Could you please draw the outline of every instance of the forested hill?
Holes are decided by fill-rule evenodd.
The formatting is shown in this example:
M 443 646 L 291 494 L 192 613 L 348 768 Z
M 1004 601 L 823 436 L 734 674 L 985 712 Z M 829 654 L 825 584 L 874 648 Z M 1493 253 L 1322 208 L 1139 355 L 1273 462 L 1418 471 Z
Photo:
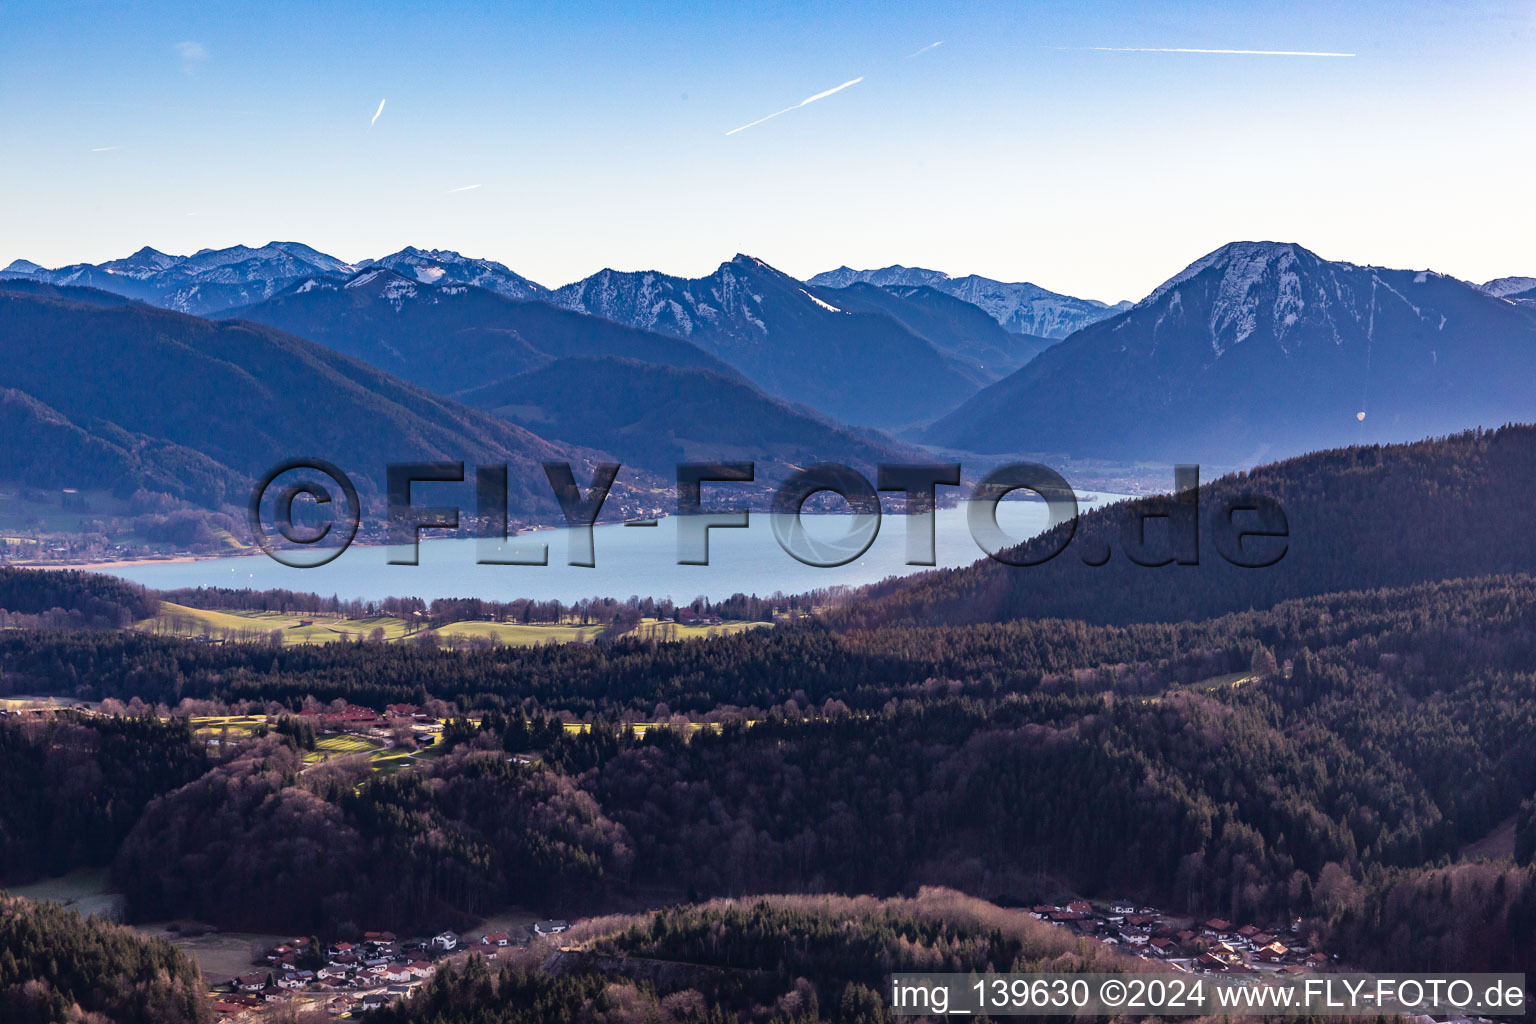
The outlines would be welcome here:
M 602 920 L 562 937 L 564 945 L 578 944 L 580 952 L 555 954 L 545 972 L 531 969 L 546 950 L 517 953 L 494 976 L 481 961 L 441 973 L 414 999 L 386 1009 L 371 1018 L 377 1024 L 569 1024 L 586 1021 L 712 1024 L 749 1020 L 819 1024 L 882 1024 L 897 1021 L 884 992 L 890 971 L 1122 970 L 1133 962 L 1095 944 L 1081 944 L 1067 931 L 947 890 L 925 889 L 912 899 L 769 896 L 674 908 L 635 917 Z M 653 968 L 642 979 L 632 965 Z
M 48 570 L 0 566 L 0 623 L 11 625 L 35 625 L 71 628 L 116 628 L 153 615 L 158 608 L 159 599 L 144 588 L 115 577 L 72 570 Z
M 147 939 L 126 928 L 81 915 L 53 904 L 37 904 L 0 894 L 0 1009 L 0 1019 L 9 1024 L 45 1024 L 106 1021 L 115 1024 L 208 1024 L 214 1018 L 197 968 L 193 961 L 165 941 Z
M 986 558 L 965 568 L 937 571 L 875 585 L 831 616 L 840 627 L 904 624 L 1001 622 L 1022 618 L 1062 617 L 1109 624 L 1197 619 L 1253 608 L 1267 608 L 1287 598 L 1485 574 L 1528 571 L 1536 566 L 1536 512 L 1530 501 L 1536 474 L 1536 426 L 1518 425 L 1401 445 L 1352 447 L 1316 453 L 1220 478 L 1199 490 L 1199 564 L 1136 565 L 1128 555 L 1127 528 L 1134 538 L 1139 514 L 1174 509 L 1167 497 L 1123 503 L 1080 516 L 1069 544 L 1054 558 L 1041 565 L 1013 566 Z M 1248 493 L 1271 499 L 1282 507 L 1289 535 L 1285 541 L 1260 537 L 1242 541 L 1243 561 L 1265 561 L 1284 551 L 1279 563 L 1254 569 L 1231 564 L 1220 552 L 1238 529 L 1258 529 L 1256 514 L 1230 511 L 1228 503 Z M 1146 519 L 1145 544 L 1136 555 L 1143 562 L 1158 562 L 1181 554 L 1169 541 L 1169 525 L 1187 513 L 1177 511 L 1170 519 Z M 1015 561 L 1036 561 L 1061 545 L 1071 527 L 1066 525 L 1006 553 Z

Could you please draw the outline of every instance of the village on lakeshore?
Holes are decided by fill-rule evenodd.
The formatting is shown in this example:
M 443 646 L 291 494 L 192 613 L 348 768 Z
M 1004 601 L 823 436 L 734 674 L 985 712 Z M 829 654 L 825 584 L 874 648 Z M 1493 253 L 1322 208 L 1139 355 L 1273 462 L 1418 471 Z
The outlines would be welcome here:
M 1202 921 L 1163 915 L 1161 911 L 1126 900 L 1115 900 L 1096 905 L 1084 899 L 1057 905 L 1040 904 L 1030 908 L 1031 915 L 1135 956 L 1167 964 L 1176 970 L 1199 973 L 1294 975 L 1326 968 L 1333 962 L 1327 954 L 1310 949 L 1299 937 L 1300 920 L 1269 928 L 1249 924 L 1237 925 L 1220 917 Z
M 524 928 L 490 931 L 474 937 L 443 931 L 433 936 L 402 939 L 392 932 L 366 932 L 356 941 L 339 941 L 326 945 L 312 938 L 298 937 L 277 943 L 253 960 L 253 970 L 214 984 L 216 1019 L 229 1024 L 258 1018 L 271 1008 L 299 1004 L 322 1007 L 333 1018 L 377 1008 L 406 996 L 450 961 L 477 954 L 493 964 L 508 947 L 528 946 L 534 939 L 561 934 L 570 927 L 565 920 L 542 920 Z

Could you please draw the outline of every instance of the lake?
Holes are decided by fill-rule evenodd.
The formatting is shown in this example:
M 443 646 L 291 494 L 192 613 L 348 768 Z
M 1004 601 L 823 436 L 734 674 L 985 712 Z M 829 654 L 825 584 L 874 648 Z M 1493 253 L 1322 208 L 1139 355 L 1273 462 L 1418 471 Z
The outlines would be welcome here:
M 507 540 L 501 557 L 534 555 L 547 542 L 549 566 L 481 565 L 477 540 L 451 538 L 422 540 L 418 566 L 388 564 L 409 549 L 354 546 L 324 567 L 299 569 L 279 564 L 263 554 L 112 568 L 110 573 L 155 589 L 207 586 L 294 589 L 349 599 L 478 597 L 497 600 L 524 598 L 570 602 L 596 596 L 646 596 L 686 602 L 700 596 L 716 601 L 738 593 L 768 596 L 776 592 L 788 594 L 835 586 L 858 586 L 928 569 L 906 564 L 908 516 L 882 516 L 874 542 L 860 558 L 832 569 L 805 565 L 784 551 L 776 537 L 771 514 L 752 514 L 748 528 L 709 531 L 709 565 L 678 565 L 677 518 L 663 518 L 654 526 L 599 525 L 593 530 L 594 567 L 568 566 L 568 530 L 538 530 Z M 969 533 L 965 503 L 935 512 L 935 558 L 939 567 L 959 567 L 985 556 Z M 1022 540 L 1039 533 L 1047 521 L 1047 505 L 1037 501 L 1004 500 L 999 507 L 998 524 L 1010 537 Z M 843 515 L 803 516 L 805 531 L 812 542 L 832 542 L 853 530 L 871 526 L 867 517 Z M 1121 495 L 1095 494 L 1079 500 L 1080 512 L 1119 500 Z

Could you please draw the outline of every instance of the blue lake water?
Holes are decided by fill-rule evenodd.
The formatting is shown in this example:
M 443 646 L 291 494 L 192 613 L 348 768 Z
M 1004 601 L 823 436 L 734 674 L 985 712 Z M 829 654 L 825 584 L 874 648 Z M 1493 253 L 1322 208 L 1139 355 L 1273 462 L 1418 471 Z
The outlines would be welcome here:
M 573 601 L 596 596 L 647 596 L 685 602 L 701 596 L 715 601 L 736 594 L 798 593 L 834 586 L 857 586 L 928 569 L 907 564 L 907 516 L 884 515 L 874 542 L 862 556 L 846 565 L 828 568 L 805 565 L 782 550 L 769 514 L 752 514 L 748 528 L 709 531 L 709 565 L 678 565 L 678 519 L 666 517 L 653 526 L 600 525 L 593 532 L 594 567 L 570 566 L 567 530 L 539 530 L 510 539 L 503 547 L 501 557 L 534 555 L 547 543 L 549 565 L 482 565 L 478 540 L 448 538 L 422 541 L 417 566 L 388 564 L 409 549 L 354 546 L 325 566 L 305 569 L 285 567 L 263 554 L 113 568 L 110 573 L 156 589 L 208 586 L 294 589 L 351 599 L 468 597 Z M 963 504 L 935 512 L 935 558 L 940 568 L 968 565 L 985 555 L 971 536 Z M 1006 500 L 999 505 L 998 524 L 1011 538 L 1022 540 L 1041 531 L 1047 522 L 1047 507 L 1043 502 Z M 857 528 L 863 517 L 831 515 L 805 516 L 802 521 L 811 541 L 832 542 Z M 1121 495 L 1095 494 L 1079 502 L 1080 512 L 1120 499 Z

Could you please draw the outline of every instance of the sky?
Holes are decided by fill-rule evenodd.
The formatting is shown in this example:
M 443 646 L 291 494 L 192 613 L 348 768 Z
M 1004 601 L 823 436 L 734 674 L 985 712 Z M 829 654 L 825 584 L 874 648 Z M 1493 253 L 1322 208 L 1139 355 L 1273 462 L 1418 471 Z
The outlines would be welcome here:
M 914 265 L 1017 281 L 1108 301 L 1139 298 L 1197 257 L 1235 238 L 1295 241 L 1330 259 L 1441 271 L 1471 280 L 1536 273 L 1536 205 L 1529 200 L 1536 157 L 1536 2 L 1293 2 L 725 4 L 230 4 L 103 5 L 6 0 L 0 21 L 0 267 L 19 257 L 48 266 L 121 257 L 147 244 L 168 252 L 296 239 L 353 262 L 415 245 L 495 259 L 551 287 L 608 267 L 700 276 L 742 251 L 802 278 L 838 266 Z

